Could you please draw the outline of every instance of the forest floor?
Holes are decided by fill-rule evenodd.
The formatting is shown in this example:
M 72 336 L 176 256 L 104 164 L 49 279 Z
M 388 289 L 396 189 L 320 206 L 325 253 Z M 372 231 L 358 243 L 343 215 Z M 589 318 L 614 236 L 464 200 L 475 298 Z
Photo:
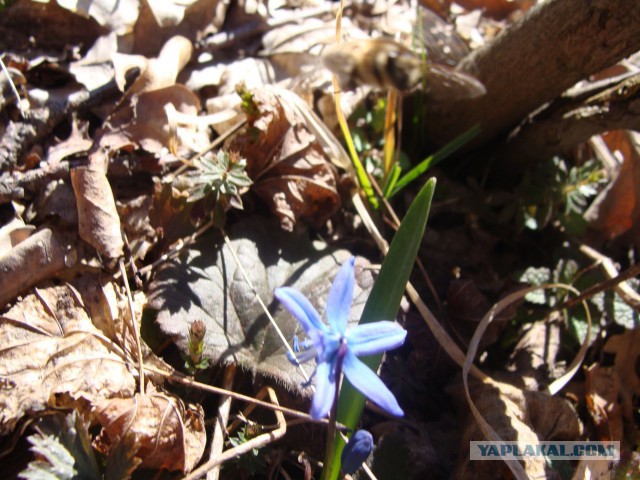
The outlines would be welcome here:
M 375 448 L 356 478 L 400 479 L 591 478 L 640 478 L 640 265 L 640 140 L 637 131 L 640 37 L 619 37 L 619 29 L 632 28 L 638 13 L 621 14 L 618 0 L 583 9 L 584 1 L 447 0 L 347 2 L 340 16 L 339 3 L 327 1 L 101 0 L 45 2 L 0 0 L 0 309 L 0 440 L 4 478 L 262 478 L 283 479 L 338 478 L 322 472 L 330 420 L 309 416 L 314 384 L 322 395 L 323 369 L 313 378 L 314 360 L 299 366 L 288 359 L 311 344 L 304 339 L 334 327 L 336 310 L 349 308 L 348 331 L 365 331 L 357 323 L 392 319 L 407 332 L 404 344 L 386 353 L 377 372 L 405 414 L 398 418 L 371 402 L 348 426 L 371 431 Z M 618 458 L 560 458 L 551 451 L 514 461 L 473 461 L 471 441 L 532 446 L 594 441 L 613 446 Z M 306 315 L 282 299 L 283 285 L 300 291 L 330 326 L 311 328 L 298 320 Z M 341 269 L 355 256 L 353 302 L 340 301 L 331 286 Z M 556 33 L 558 9 L 575 10 L 575 30 Z M 528 50 L 531 38 L 556 38 L 571 37 L 562 47 Z M 582 61 L 573 51 L 594 51 Z

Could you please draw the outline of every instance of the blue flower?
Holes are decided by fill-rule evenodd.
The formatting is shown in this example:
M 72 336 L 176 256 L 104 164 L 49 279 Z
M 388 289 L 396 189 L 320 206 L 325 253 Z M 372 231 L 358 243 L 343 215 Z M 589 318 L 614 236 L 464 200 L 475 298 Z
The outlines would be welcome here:
M 353 298 L 355 257 L 352 257 L 343 264 L 332 285 L 328 297 L 326 309 L 327 325 L 322 322 L 321 317 L 305 296 L 296 290 L 288 287 L 276 288 L 275 295 L 278 299 L 301 324 L 309 340 L 299 343 L 303 351 L 293 360 L 297 363 L 303 363 L 315 357 L 317 364 L 314 374 L 316 378 L 316 392 L 313 399 L 310 414 L 314 420 L 325 417 L 333 405 L 336 389 L 339 361 L 345 375 L 352 385 L 380 407 L 394 415 L 400 416 L 404 414 L 394 396 L 374 372 L 356 357 L 378 354 L 402 346 L 407 332 L 395 323 L 390 321 L 382 321 L 358 325 L 347 332 L 346 328 Z
M 374 444 L 372 434 L 365 430 L 357 430 L 348 441 L 341 454 L 341 468 L 344 474 L 353 475 L 360 467 L 368 457 L 373 449 Z

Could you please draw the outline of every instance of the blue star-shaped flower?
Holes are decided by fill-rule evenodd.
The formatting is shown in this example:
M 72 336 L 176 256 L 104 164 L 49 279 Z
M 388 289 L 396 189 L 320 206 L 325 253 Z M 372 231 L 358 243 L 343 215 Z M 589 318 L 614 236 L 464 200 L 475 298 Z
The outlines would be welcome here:
M 400 416 L 404 414 L 394 396 L 374 372 L 356 357 L 378 354 L 402 346 L 407 332 L 395 323 L 390 321 L 381 321 L 359 325 L 347 332 L 346 328 L 353 298 L 355 257 L 352 257 L 343 264 L 332 285 L 328 297 L 326 311 L 328 325 L 323 323 L 319 314 L 303 294 L 292 288 L 284 287 L 275 289 L 275 295 L 279 300 L 300 323 L 310 340 L 300 343 L 304 350 L 294 359 L 298 363 L 303 363 L 315 357 L 318 364 L 314 373 L 316 377 L 316 392 L 313 399 L 310 414 L 315 420 L 327 415 L 333 404 L 335 395 L 338 366 L 341 360 L 344 374 L 354 387 L 379 406 L 394 415 Z

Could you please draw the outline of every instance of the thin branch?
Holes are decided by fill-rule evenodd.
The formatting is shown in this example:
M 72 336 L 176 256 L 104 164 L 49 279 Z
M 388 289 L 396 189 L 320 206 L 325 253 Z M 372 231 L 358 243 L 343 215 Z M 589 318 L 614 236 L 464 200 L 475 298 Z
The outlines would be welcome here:
M 278 427 L 274 430 L 260 435 L 248 441 L 226 451 L 202 465 L 185 477 L 183 480 L 194 480 L 200 478 L 213 468 L 229 460 L 249 452 L 255 448 L 259 448 L 281 438 L 285 435 L 287 428 L 282 412 L 274 409 Z M 262 397 L 267 393 L 271 402 L 274 406 L 279 406 L 275 391 L 270 387 L 264 387 L 257 396 Z M 246 411 L 247 416 L 253 408 L 251 404 Z
M 222 396 L 220 400 L 217 414 L 215 418 L 215 425 L 209 455 L 210 461 L 218 457 L 222 454 L 224 446 L 224 442 L 227 435 L 226 430 L 226 426 L 228 422 L 232 398 L 228 396 Z M 229 364 L 225 369 L 223 379 L 223 388 L 230 390 L 233 385 L 233 381 L 235 374 L 237 368 L 235 364 Z M 218 480 L 220 473 L 219 463 L 213 467 L 207 474 L 207 480 Z
M 559 310 L 570 308 L 583 301 L 588 299 L 601 292 L 620 287 L 626 281 L 640 275 L 640 263 L 636 263 L 621 273 L 606 280 L 590 287 L 583 291 L 580 295 L 571 298 L 555 309 Z M 615 268 L 610 260 L 584 244 L 579 247 L 581 252 L 601 262 L 605 265 L 605 270 L 611 275 L 612 269 L 615 273 Z M 640 310 L 640 304 L 633 301 L 628 302 L 633 309 Z M 637 293 L 633 292 L 632 298 L 637 298 Z M 630 298 L 623 293 L 623 298 Z
M 138 363 L 139 379 L 139 390 L 141 395 L 145 395 L 145 388 L 144 365 L 143 356 L 139 332 L 137 324 L 135 320 L 135 316 L 132 297 L 127 277 L 123 259 L 121 257 L 119 261 L 119 267 L 126 293 L 130 317 L 130 323 L 129 328 L 134 338 Z

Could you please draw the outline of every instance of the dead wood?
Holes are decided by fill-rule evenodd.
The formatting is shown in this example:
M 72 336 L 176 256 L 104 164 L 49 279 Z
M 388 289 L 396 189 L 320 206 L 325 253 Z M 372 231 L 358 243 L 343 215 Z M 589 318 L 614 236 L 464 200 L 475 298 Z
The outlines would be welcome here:
M 640 130 L 640 74 L 622 81 L 610 88 L 588 98 L 562 98 L 521 126 L 497 154 L 497 167 L 512 173 L 519 173 L 539 159 L 549 158 L 555 154 L 569 153 L 574 146 L 586 141 L 594 135 L 613 130 Z M 513 159 L 519 160 L 510 166 Z
M 619 61 L 640 49 L 640 10 L 635 2 L 623 0 L 550 0 L 533 9 L 518 23 L 509 28 L 488 45 L 475 51 L 462 61 L 458 68 L 482 81 L 487 89 L 486 95 L 454 104 L 426 102 L 426 107 L 429 124 L 427 135 L 434 143 L 441 145 L 478 123 L 482 130 L 474 145 L 484 144 L 518 125 L 526 116 L 546 103 L 551 101 L 577 82 Z

